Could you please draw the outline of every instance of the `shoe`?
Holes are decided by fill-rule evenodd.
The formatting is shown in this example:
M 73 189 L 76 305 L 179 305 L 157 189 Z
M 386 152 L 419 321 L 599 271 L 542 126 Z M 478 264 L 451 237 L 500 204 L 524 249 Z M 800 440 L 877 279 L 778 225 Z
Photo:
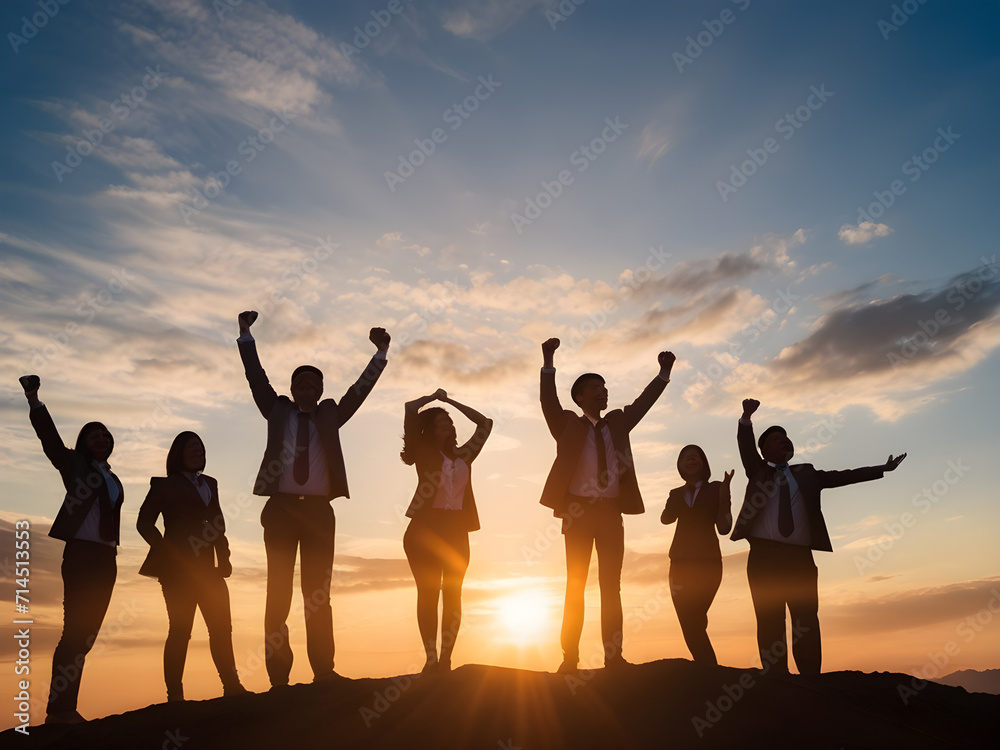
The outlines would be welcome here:
M 555 672 L 558 674 L 574 674 L 578 672 L 578 663 L 576 660 L 564 659 Z
M 288 681 L 283 683 L 272 683 L 271 687 L 269 688 L 269 692 L 273 692 L 272 693 L 281 691 L 289 687 Z
M 69 725 L 86 723 L 87 720 L 80 715 L 75 709 L 71 711 L 67 711 L 48 713 L 44 722 L 46 724 L 58 724 Z
M 348 679 L 331 669 L 329 672 L 314 676 L 313 683 L 316 684 L 320 683 L 344 681 Z
M 439 669 L 439 662 L 432 662 L 428 661 L 425 664 L 420 673 L 420 676 L 424 676 L 436 674 Z
M 621 655 L 614 657 L 605 659 L 605 669 L 616 669 L 628 666 L 632 666 L 631 663 L 626 661 Z
M 223 697 L 230 697 L 249 694 L 251 692 L 238 682 L 233 684 L 225 686 L 224 687 Z
M 452 671 L 451 659 L 444 659 L 438 662 L 438 673 L 448 673 Z

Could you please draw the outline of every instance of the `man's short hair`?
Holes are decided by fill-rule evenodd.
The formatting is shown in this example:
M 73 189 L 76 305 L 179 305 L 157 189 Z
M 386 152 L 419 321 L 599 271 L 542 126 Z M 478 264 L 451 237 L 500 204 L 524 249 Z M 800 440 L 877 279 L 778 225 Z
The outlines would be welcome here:
M 576 379 L 571 388 L 571 396 L 574 402 L 578 404 L 578 396 L 587 381 L 593 379 L 599 379 L 603 385 L 605 382 L 604 378 L 600 375 L 595 373 L 584 373 Z
M 767 428 L 758 438 L 758 447 L 761 451 L 765 442 L 770 435 L 774 433 L 779 432 L 787 436 L 787 431 L 781 426 L 774 425 Z
M 291 376 L 291 382 L 294 382 L 298 375 L 308 372 L 315 374 L 319 379 L 322 384 L 323 374 L 317 367 L 310 365 L 301 365 L 294 370 Z

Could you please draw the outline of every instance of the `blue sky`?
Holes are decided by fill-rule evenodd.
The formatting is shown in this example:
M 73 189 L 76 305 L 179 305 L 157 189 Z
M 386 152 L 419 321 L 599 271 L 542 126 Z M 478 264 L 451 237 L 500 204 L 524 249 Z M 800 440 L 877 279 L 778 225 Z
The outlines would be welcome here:
M 912 669 L 968 615 L 988 605 L 998 574 L 994 412 L 1000 336 L 996 201 L 1000 5 L 994 2 L 904 2 L 913 13 L 892 31 L 893 3 L 700 2 L 696 3 L 407 2 L 391 3 L 240 2 L 233 6 L 186 0 L 105 4 L 70 0 L 28 39 L 23 28 L 40 7 L 36 1 L 4 4 L 0 122 L 7 144 L 0 154 L 0 303 L 4 519 L 53 517 L 59 498 L 58 480 L 31 434 L 16 378 L 34 371 L 66 440 L 88 419 L 103 419 L 119 439 L 113 465 L 126 481 L 128 527 L 176 432 L 194 428 L 206 438 L 210 473 L 219 477 L 249 592 L 263 562 L 257 501 L 244 499 L 263 446 L 264 427 L 250 400 L 234 344 L 238 311 L 260 309 L 256 332 L 265 366 L 280 391 L 294 365 L 311 360 L 325 370 L 328 395 L 339 397 L 370 357 L 367 329 L 381 324 L 394 336 L 387 373 L 344 434 L 353 499 L 337 501 L 339 561 L 363 588 L 381 591 L 406 625 L 367 624 L 383 645 L 364 652 L 388 675 L 419 655 L 397 512 L 412 491 L 412 472 L 397 461 L 403 401 L 442 387 L 494 416 L 498 426 L 474 473 L 482 517 L 469 578 L 485 619 L 465 658 L 544 669 L 556 660 L 562 557 L 558 546 L 525 556 L 552 521 L 536 500 L 554 451 L 536 403 L 540 341 L 561 336 L 559 387 L 586 369 L 605 373 L 613 405 L 629 401 L 655 372 L 655 353 L 667 347 L 679 356 L 672 384 L 634 436 L 647 515 L 627 521 L 627 539 L 636 578 L 625 586 L 626 608 L 640 606 L 666 577 L 664 555 L 673 532 L 657 523 L 680 445 L 703 445 L 717 474 L 736 466 L 735 423 L 744 396 L 761 399 L 760 421 L 786 425 L 804 460 L 829 469 L 880 463 L 891 453 L 910 452 L 901 469 L 880 482 L 830 493 L 825 502 L 836 551 L 820 561 L 822 596 L 832 614 L 832 643 L 850 644 L 877 619 L 896 629 L 893 649 L 855 655 L 830 647 L 834 668 Z M 536 589 L 555 614 L 537 653 L 491 651 L 484 634 L 495 592 Z M 722 542 L 735 566 L 718 599 L 722 660 L 752 659 L 752 613 L 739 565 L 745 544 Z M 635 660 L 685 655 L 669 604 L 634 640 Z M 961 666 L 995 667 L 996 630 L 967 649 Z M 388 21 L 364 48 L 348 49 L 373 13 Z M 350 595 L 342 593 L 338 624 L 351 642 Z M 140 557 L 143 542 L 129 531 L 121 566 Z M 547 204 L 529 224 L 514 224 L 529 199 Z M 687 63 L 676 58 L 710 35 L 712 41 Z M 918 519 L 900 535 L 890 531 L 906 511 Z M 401 158 L 418 166 L 390 187 Z M 917 608 L 920 630 L 893 615 Z M 879 193 L 890 206 L 863 223 Z M 249 613 L 260 603 L 233 601 Z

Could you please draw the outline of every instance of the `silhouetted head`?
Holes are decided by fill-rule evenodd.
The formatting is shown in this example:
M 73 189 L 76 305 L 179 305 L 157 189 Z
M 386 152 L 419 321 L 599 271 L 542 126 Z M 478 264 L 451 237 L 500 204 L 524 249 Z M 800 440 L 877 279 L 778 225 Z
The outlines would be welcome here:
M 311 365 L 301 365 L 294 370 L 291 377 L 290 391 L 295 405 L 302 411 L 309 412 L 315 410 L 323 391 L 323 374 L 319 369 Z
M 682 479 L 687 483 L 693 484 L 699 481 L 708 481 L 711 473 L 707 457 L 702 448 L 697 445 L 690 444 L 681 449 L 677 461 L 677 469 Z
M 758 446 L 764 459 L 772 463 L 779 464 L 789 462 L 794 455 L 794 447 L 784 428 L 776 425 L 767 428 L 760 436 L 758 440 Z
M 112 453 L 114 445 L 114 438 L 102 422 L 89 422 L 81 428 L 76 441 L 75 450 L 91 458 L 105 463 Z
M 185 431 L 178 434 L 174 439 L 167 454 L 166 465 L 167 476 L 183 471 L 194 473 L 204 470 L 206 463 L 206 452 L 204 444 L 199 435 L 190 431 Z
M 577 378 L 571 389 L 571 396 L 573 400 L 583 411 L 587 415 L 599 419 L 601 412 L 607 408 L 608 400 L 608 392 L 605 386 L 605 379 L 597 373 L 585 373 Z
M 417 414 L 418 426 L 416 435 L 404 434 L 404 447 L 400 454 L 401 459 L 408 465 L 412 465 L 416 459 L 409 449 L 413 440 L 420 440 L 449 455 L 453 454 L 457 446 L 457 433 L 452 419 L 449 414 L 444 408 L 435 406 L 423 410 Z

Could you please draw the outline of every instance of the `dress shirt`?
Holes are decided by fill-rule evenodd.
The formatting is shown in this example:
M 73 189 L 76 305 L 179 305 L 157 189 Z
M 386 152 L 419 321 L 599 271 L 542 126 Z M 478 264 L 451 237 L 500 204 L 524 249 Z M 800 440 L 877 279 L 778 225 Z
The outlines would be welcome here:
M 113 547 L 117 546 L 115 539 L 108 540 L 100 537 L 100 502 L 96 498 L 86 517 L 74 535 L 75 539 L 100 543 Z M 114 480 L 105 464 L 93 460 L 93 465 L 100 471 L 107 486 L 111 509 L 114 508 L 119 499 L 118 483 Z
M 688 507 L 693 507 L 704 483 L 704 481 L 700 480 L 694 485 L 693 492 L 689 487 L 685 489 L 685 501 Z
M 440 480 L 432 507 L 437 509 L 456 510 L 462 510 L 465 492 L 470 476 L 469 466 L 460 458 L 452 460 L 442 454 L 443 459 L 441 469 Z
M 619 495 L 619 464 L 608 425 L 605 421 L 602 428 L 608 473 L 608 483 L 605 489 L 598 488 L 598 465 L 595 429 L 588 429 L 587 434 L 578 464 L 569 486 L 569 492 L 577 496 L 588 497 L 613 498 Z M 596 428 L 597 421 L 585 415 L 580 419 L 585 419 Z
M 812 543 L 809 528 L 809 520 L 802 496 L 797 483 L 787 464 L 783 470 L 789 489 L 794 530 L 788 537 L 783 536 L 778 527 L 779 501 L 779 488 L 776 482 L 766 504 L 757 514 L 747 533 L 747 537 L 754 537 L 794 545 L 809 547 Z M 777 469 L 777 465 L 767 461 L 768 466 Z
M 180 473 L 190 480 L 195 487 L 207 508 L 211 501 L 211 491 L 207 483 L 201 477 L 202 472 L 191 473 L 186 471 Z
M 294 458 L 296 450 L 300 410 L 292 409 L 285 426 L 284 455 L 292 457 L 290 461 L 284 462 L 278 488 L 280 492 L 297 495 L 325 495 L 329 493 L 329 468 L 324 448 L 316 425 L 310 419 L 309 424 L 309 475 L 306 481 L 300 485 L 294 478 Z

